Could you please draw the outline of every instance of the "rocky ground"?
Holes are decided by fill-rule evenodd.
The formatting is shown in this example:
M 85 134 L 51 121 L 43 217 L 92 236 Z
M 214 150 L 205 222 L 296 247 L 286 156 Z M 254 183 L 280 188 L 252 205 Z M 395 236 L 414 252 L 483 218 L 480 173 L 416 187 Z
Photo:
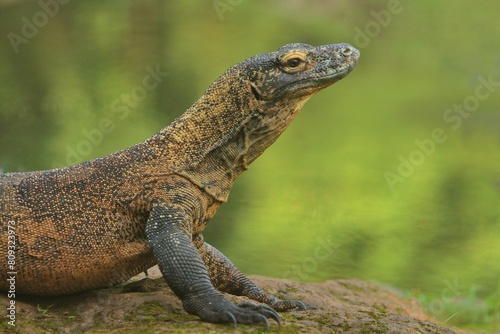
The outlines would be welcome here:
M 38 298 L 16 296 L 16 327 L 10 326 L 5 319 L 0 326 L 0 331 L 11 333 L 165 333 L 263 333 L 266 329 L 262 326 L 239 325 L 236 329 L 229 325 L 218 325 L 201 322 L 198 318 L 185 313 L 179 301 L 161 278 L 152 279 L 147 278 L 140 281 L 134 281 L 116 288 L 97 290 L 71 296 Z M 270 320 L 270 333 L 428 333 L 472 333 L 449 329 L 437 324 L 426 314 L 415 300 L 405 299 L 377 284 L 356 280 L 341 280 L 316 283 L 300 283 L 287 280 L 253 276 L 253 280 L 266 291 L 280 298 L 290 298 L 302 300 L 307 304 L 318 306 L 320 310 L 310 311 L 282 313 L 281 326 Z M 9 299 L 3 293 L 0 299 L 1 305 L 8 305 Z M 236 302 L 241 302 L 245 298 L 229 297 Z

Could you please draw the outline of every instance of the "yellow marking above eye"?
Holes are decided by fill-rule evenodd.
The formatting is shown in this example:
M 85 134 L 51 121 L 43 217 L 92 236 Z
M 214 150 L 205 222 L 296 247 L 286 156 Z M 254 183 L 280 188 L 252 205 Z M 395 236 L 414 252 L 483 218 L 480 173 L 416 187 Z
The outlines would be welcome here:
M 290 52 L 282 56 L 281 55 L 281 60 L 285 66 L 286 71 L 297 71 L 303 69 L 306 64 L 306 59 L 307 53 L 302 51 L 290 51 Z

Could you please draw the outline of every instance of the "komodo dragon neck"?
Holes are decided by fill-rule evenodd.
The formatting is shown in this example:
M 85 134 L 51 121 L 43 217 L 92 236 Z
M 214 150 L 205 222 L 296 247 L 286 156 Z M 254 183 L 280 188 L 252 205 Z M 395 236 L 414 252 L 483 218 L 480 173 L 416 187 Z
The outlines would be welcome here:
M 293 51 L 299 46 L 303 48 L 304 44 L 291 44 L 282 48 L 277 52 L 253 57 L 231 68 L 215 81 L 197 102 L 192 105 L 182 116 L 143 144 L 157 151 L 158 160 L 149 162 L 150 168 L 161 173 L 162 166 L 168 166 L 169 170 L 185 177 L 219 201 L 226 202 L 232 185 L 237 177 L 268 147 L 273 143 L 288 126 L 308 99 L 318 91 L 347 75 L 352 69 L 357 60 L 357 50 L 338 44 L 339 50 L 324 49 L 325 55 L 318 55 L 317 60 L 327 56 L 331 58 L 331 62 L 338 61 L 334 79 L 323 81 L 320 77 L 325 75 L 323 68 L 314 69 L 316 63 L 310 60 L 306 63 L 317 76 L 309 74 L 295 81 L 283 75 L 283 71 L 268 71 L 265 66 L 266 61 L 275 68 L 277 62 L 300 58 L 305 55 Z M 267 55 L 270 59 L 261 59 Z M 291 83 L 283 84 L 287 79 Z M 297 94 L 291 91 L 299 89 Z

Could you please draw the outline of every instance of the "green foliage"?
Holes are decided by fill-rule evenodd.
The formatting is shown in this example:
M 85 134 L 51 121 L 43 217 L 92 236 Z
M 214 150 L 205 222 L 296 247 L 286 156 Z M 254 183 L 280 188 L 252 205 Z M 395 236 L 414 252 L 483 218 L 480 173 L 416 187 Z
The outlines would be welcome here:
M 348 42 L 361 49 L 361 59 L 353 74 L 312 99 L 288 131 L 238 180 L 230 199 L 206 230 L 206 239 L 227 254 L 245 272 L 304 280 L 321 280 L 353 276 L 387 283 L 404 290 L 418 289 L 425 296 L 439 296 L 449 282 L 458 282 L 460 292 L 439 318 L 460 325 L 498 324 L 499 302 L 497 281 L 500 276 L 500 188 L 499 85 L 485 86 L 484 81 L 500 82 L 498 2 L 476 3 L 464 0 L 446 1 L 401 1 L 392 13 L 388 1 L 320 1 L 228 2 L 225 10 L 216 9 L 213 1 L 112 1 L 73 1 L 63 6 L 25 43 L 19 44 L 17 54 L 8 37 L 0 49 L 0 82 L 0 167 L 9 172 L 52 168 L 102 156 L 142 141 L 182 113 L 222 71 L 252 54 L 271 51 L 290 41 L 317 44 Z M 0 31 L 22 35 L 24 18 L 33 23 L 33 15 L 42 10 L 38 2 L 21 2 L 10 5 L 0 3 Z M 145 76 L 157 66 L 169 74 L 153 89 L 143 88 Z

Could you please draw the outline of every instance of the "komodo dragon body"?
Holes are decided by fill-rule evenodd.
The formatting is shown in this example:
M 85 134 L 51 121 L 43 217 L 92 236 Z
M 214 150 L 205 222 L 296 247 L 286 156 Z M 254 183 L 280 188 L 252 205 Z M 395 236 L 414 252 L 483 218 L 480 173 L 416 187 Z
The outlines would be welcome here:
M 117 284 L 157 264 L 170 287 L 181 300 L 186 311 L 210 322 L 221 323 L 244 323 L 267 322 L 266 318 L 280 319 L 275 311 L 308 308 L 298 301 L 277 299 L 265 293 L 248 279 L 222 254 L 204 241 L 201 233 L 222 203 L 226 202 L 233 182 L 286 128 L 307 100 L 314 94 L 344 77 L 354 68 L 360 53 L 350 45 L 339 44 L 314 47 L 304 44 L 287 44 L 275 52 L 254 56 L 232 67 L 214 82 L 197 102 L 171 124 L 149 139 L 126 150 L 66 168 L 35 172 L 2 174 L 0 180 L 1 208 L 0 252 L 1 256 L 0 288 L 7 291 L 12 283 L 6 280 L 14 275 L 16 293 L 38 295 L 68 294 Z M 233 305 L 221 292 L 246 296 L 263 304 Z

